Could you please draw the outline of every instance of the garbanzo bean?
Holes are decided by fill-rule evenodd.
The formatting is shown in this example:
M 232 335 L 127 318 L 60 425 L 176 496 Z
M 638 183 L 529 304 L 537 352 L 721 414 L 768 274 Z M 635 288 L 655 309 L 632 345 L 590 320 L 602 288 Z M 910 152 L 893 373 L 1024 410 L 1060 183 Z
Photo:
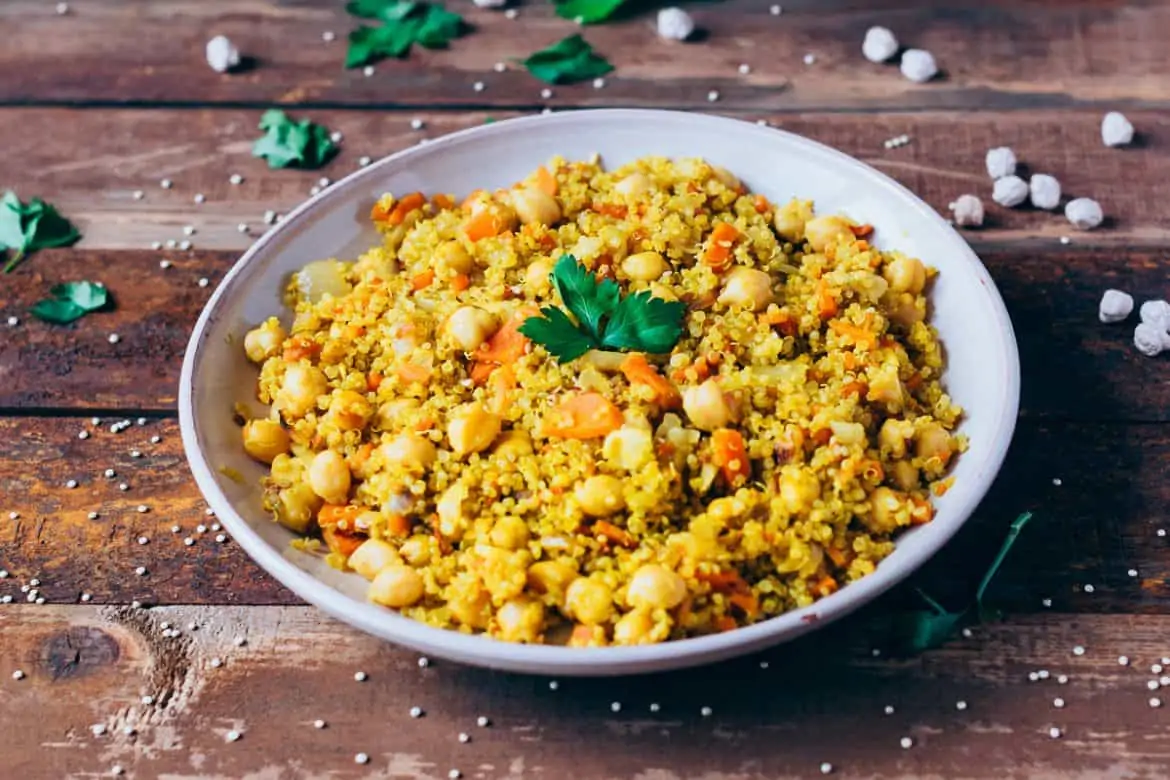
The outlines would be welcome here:
M 867 521 L 863 519 L 869 529 L 878 533 L 891 533 L 900 526 L 908 523 L 909 513 L 905 509 L 906 504 L 903 495 L 887 487 L 879 487 L 873 491 L 870 497 L 872 512 Z M 900 519 L 899 514 L 905 516 Z
M 387 400 L 378 407 L 376 418 L 378 427 L 382 430 L 391 430 L 403 426 L 403 418 L 411 412 L 417 409 L 420 405 L 418 400 L 413 398 Z
M 531 437 L 525 431 L 514 429 L 502 433 L 497 439 L 492 450 L 494 455 L 504 458 L 519 458 L 530 454 L 534 451 Z
M 625 502 L 622 492 L 622 481 L 610 475 L 595 475 L 578 484 L 574 494 L 583 511 L 588 515 L 596 517 L 604 517 L 622 510 L 625 506 Z
M 643 196 L 649 192 L 653 187 L 653 183 L 647 175 L 641 172 L 635 171 L 617 182 L 614 186 L 614 190 L 618 193 L 629 198 L 635 198 Z
M 345 504 L 351 483 L 351 474 L 344 457 L 338 451 L 326 450 L 316 454 L 308 468 L 308 480 L 313 492 L 330 504 Z
M 437 449 L 431 441 L 423 436 L 415 433 L 404 433 L 384 443 L 379 447 L 379 451 L 388 465 L 417 473 L 424 471 L 430 467 L 435 462 L 437 455 Z
M 794 244 L 804 240 L 806 223 L 813 218 L 812 202 L 793 199 L 784 206 L 776 210 L 773 222 L 777 234 L 783 239 Z
M 683 601 L 687 593 L 686 583 L 682 576 L 660 564 L 647 564 L 640 567 L 631 578 L 627 590 L 626 600 L 633 607 L 672 609 Z
M 390 544 L 377 539 L 366 539 L 352 554 L 347 562 L 349 567 L 368 580 L 373 580 L 380 571 L 392 565 L 402 565 L 402 558 Z
M 813 249 L 818 252 L 823 252 L 830 246 L 836 244 L 841 237 L 853 235 L 849 222 L 840 216 L 831 215 L 815 217 L 804 224 L 805 238 Z
M 508 515 L 497 520 L 489 534 L 489 541 L 495 546 L 511 550 L 516 550 L 524 547 L 529 538 L 529 530 L 526 522 L 520 518 L 512 515 Z
M 567 587 L 565 608 L 570 616 L 587 625 L 594 625 L 608 622 L 613 612 L 613 595 L 611 589 L 604 583 L 596 579 L 581 576 Z
M 458 240 L 449 240 L 443 244 L 436 250 L 435 259 L 440 269 L 445 270 L 453 274 L 457 273 L 468 274 L 474 269 L 474 262 L 471 256 Z
M 420 567 L 430 562 L 431 556 L 431 541 L 429 537 L 415 535 L 404 541 L 399 549 L 400 554 L 411 566 Z
M 926 277 L 925 267 L 921 261 L 915 258 L 900 255 L 893 258 L 884 269 L 883 276 L 889 284 L 890 289 L 896 292 L 908 292 L 916 295 L 924 289 Z
M 511 197 L 512 204 L 522 224 L 537 224 L 545 226 L 551 226 L 561 219 L 561 209 L 555 198 L 541 190 L 529 187 L 523 187 L 512 192 Z
M 456 456 L 460 457 L 486 449 L 501 432 L 501 417 L 490 412 L 478 403 L 468 403 L 457 408 L 450 415 L 447 432 L 448 440 Z
M 496 621 L 499 631 L 500 638 L 506 641 L 534 643 L 538 641 L 543 628 L 544 616 L 544 606 L 534 599 L 521 597 L 505 602 L 496 613 Z
M 274 513 L 277 520 L 281 525 L 299 534 L 306 534 L 311 527 L 316 513 L 321 504 L 321 500 L 308 484 L 303 482 L 299 482 L 279 491 L 274 508 Z
M 614 644 L 621 645 L 633 645 L 646 643 L 651 641 L 651 635 L 654 625 L 653 617 L 649 609 L 635 609 L 621 617 L 614 626 Z
M 242 429 L 243 445 L 248 455 L 259 461 L 271 464 L 275 457 L 289 451 L 290 438 L 286 430 L 276 421 L 268 419 L 255 419 L 247 421 Z
M 755 269 L 739 266 L 734 268 L 727 274 L 718 300 L 725 304 L 744 307 L 754 311 L 759 311 L 773 301 L 772 278 L 768 273 Z
M 809 468 L 791 465 L 782 468 L 778 482 L 778 490 L 781 500 L 791 513 L 807 512 L 820 496 L 821 490 L 820 480 Z
M 916 438 L 916 454 L 919 458 L 930 459 L 936 458 L 945 466 L 953 451 L 952 436 L 937 423 L 928 423 L 919 429 Z
M 699 386 L 685 388 L 682 392 L 684 410 L 692 424 L 700 430 L 711 431 L 727 426 L 733 419 L 732 409 L 724 393 L 714 379 L 708 379 Z
M 551 594 L 559 605 L 563 605 L 567 588 L 577 577 L 576 569 L 564 562 L 557 560 L 544 560 L 532 564 L 529 568 L 527 574 L 527 581 L 531 589 L 538 594 Z
M 331 418 L 341 430 L 357 430 L 363 428 L 373 414 L 373 408 L 364 395 L 352 390 L 340 390 L 335 392 L 330 401 L 328 412 Z
M 411 567 L 404 565 L 391 565 L 379 571 L 369 586 L 368 596 L 371 601 L 388 607 L 399 608 L 411 606 L 418 602 L 424 594 L 425 584 L 421 575 Z
M 484 310 L 474 306 L 464 306 L 454 311 L 445 324 L 445 331 L 449 338 L 461 349 L 468 352 L 474 351 L 490 337 L 499 327 L 499 318 Z
M 647 251 L 630 255 L 622 261 L 621 267 L 624 274 L 635 281 L 652 281 L 658 279 L 667 271 L 669 267 L 665 259 L 659 252 Z
M 287 335 L 284 329 L 275 318 L 271 318 L 245 335 L 244 344 L 245 353 L 249 360 L 258 364 L 279 353 L 283 342 Z
M 328 383 L 322 371 L 316 367 L 299 364 L 294 364 L 287 367 L 276 402 L 284 413 L 293 417 L 301 417 L 316 408 L 318 398 L 328 392 Z

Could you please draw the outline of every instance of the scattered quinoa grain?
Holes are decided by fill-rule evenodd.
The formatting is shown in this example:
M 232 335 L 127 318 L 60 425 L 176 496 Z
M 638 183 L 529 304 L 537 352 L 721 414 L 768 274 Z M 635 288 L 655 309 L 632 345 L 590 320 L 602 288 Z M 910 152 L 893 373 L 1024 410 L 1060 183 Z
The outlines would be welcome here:
M 1017 167 L 1017 159 L 1012 149 L 1008 147 L 997 147 L 989 150 L 986 154 L 985 163 L 988 174 L 994 181 L 1001 178 L 1014 175 Z
M 1065 208 L 1065 215 L 1069 222 L 1081 230 L 1091 230 L 1097 227 L 1103 222 L 1104 218 L 1102 209 L 1098 202 L 1089 198 L 1078 198 L 1069 202 Z
M 368 679 L 368 675 L 363 671 L 359 671 L 354 674 L 354 680 L 359 682 L 363 682 Z
M 1100 322 L 1108 324 L 1124 321 L 1132 313 L 1134 306 L 1134 300 L 1130 294 L 1114 289 L 1108 289 L 1104 293 L 1099 304 L 1098 315 Z
M 998 179 L 994 182 L 992 197 L 995 202 L 1005 207 L 1012 208 L 1022 204 L 1028 197 L 1030 191 L 1028 184 L 1019 177 L 1014 175 L 1009 175 Z
M 713 713 L 712 708 L 708 706 L 704 706 L 700 708 L 700 715 L 703 717 L 710 717 Z
M 899 49 L 899 44 L 894 34 L 886 27 L 874 26 L 867 30 L 862 46 L 862 52 L 866 59 L 874 63 L 886 62 L 894 56 Z
M 1134 137 L 1134 128 L 1131 122 L 1120 112 L 1110 111 L 1103 117 L 1101 127 L 1101 135 L 1104 145 L 1111 147 L 1116 147 L 1130 144 Z
M 965 194 L 958 197 L 950 206 L 955 224 L 962 227 L 977 227 L 982 226 L 984 219 L 984 207 L 980 198 L 971 194 Z
M 409 716 L 416 719 L 422 717 L 424 713 L 421 707 L 417 706 L 412 706 L 409 710 Z
M 611 711 L 616 713 L 621 711 L 622 707 L 621 703 L 617 701 L 613 701 L 610 706 Z
M 12 674 L 12 678 L 17 681 L 24 680 L 25 674 L 22 670 L 16 669 Z
M 660 10 L 657 15 L 656 24 L 657 33 L 662 39 L 677 41 L 684 41 L 691 37 L 695 30 L 695 23 L 690 14 L 678 7 L 668 7 Z
M 1049 730 L 1049 734 L 1050 738 L 1055 739 L 1059 739 L 1062 735 L 1062 731 L 1057 727 L 1051 727 Z
M 1073 656 L 1083 656 L 1086 652 L 1084 646 L 1076 645 L 1072 650 Z
M 903 75 L 908 79 L 917 83 L 924 83 L 935 77 L 938 73 L 938 68 L 934 57 L 930 52 L 920 49 L 908 49 L 902 55 L 900 69 Z
M 913 745 L 913 739 L 910 737 L 902 737 L 900 740 L 900 746 L 904 749 L 910 749 Z
M 720 97 L 720 94 L 718 90 L 710 90 L 707 95 L 707 101 L 712 103 L 718 101 Z
M 230 742 L 234 742 L 239 740 L 242 736 L 240 732 L 235 730 L 230 730 L 225 736 L 226 740 Z
M 368 763 L 370 759 L 366 753 L 357 753 L 354 757 L 355 763 L 364 765 Z
M 316 729 L 322 729 L 326 728 L 327 724 L 325 720 L 321 719 L 316 719 L 313 724 Z
M 490 719 L 487 717 L 482 715 L 477 717 L 477 726 L 482 727 L 488 727 L 490 724 Z
M 1159 698 L 1155 697 L 1151 697 L 1149 700 L 1149 706 L 1152 708 L 1157 708 L 1161 707 L 1162 702 Z

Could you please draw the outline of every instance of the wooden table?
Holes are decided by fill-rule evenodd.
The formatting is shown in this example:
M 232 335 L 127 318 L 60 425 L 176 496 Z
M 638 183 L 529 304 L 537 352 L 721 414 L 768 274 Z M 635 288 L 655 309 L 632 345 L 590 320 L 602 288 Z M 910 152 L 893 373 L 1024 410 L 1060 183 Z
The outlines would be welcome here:
M 0 776 L 23 779 L 108 777 L 227 778 L 472 778 L 755 780 L 819 776 L 824 761 L 839 778 L 1166 778 L 1170 764 L 1170 709 L 1150 706 L 1170 644 L 1167 524 L 1170 400 L 1165 359 L 1142 358 L 1131 345 L 1133 325 L 1101 326 L 1095 312 L 1102 290 L 1118 286 L 1141 300 L 1166 296 L 1170 152 L 1170 2 L 1090 0 L 799 0 L 773 16 L 766 0 L 693 6 L 705 40 L 674 46 L 654 37 L 652 12 L 584 32 L 617 67 L 603 86 L 556 87 L 548 101 L 527 73 L 492 69 L 574 31 L 540 2 L 522 5 L 517 19 L 452 0 L 478 30 L 449 49 L 380 64 L 372 76 L 341 69 L 350 19 L 329 0 L 75 0 L 64 17 L 46 0 L 0 2 L 0 186 L 55 202 L 85 233 L 78 247 L 39 253 L 0 283 L 0 566 L 11 574 L 0 586 L 0 694 Z M 840 625 L 767 655 L 685 673 L 607 681 L 548 680 L 431 663 L 330 621 L 277 584 L 217 532 L 184 463 L 175 419 L 177 379 L 189 329 L 217 282 L 252 239 L 266 209 L 285 211 L 304 199 L 321 174 L 336 179 L 373 157 L 494 118 L 554 107 L 660 106 L 759 119 L 837 146 L 899 179 L 941 211 L 964 191 L 985 197 L 989 225 L 968 235 L 1005 296 L 1019 337 L 1024 375 L 1021 419 L 1010 458 L 990 496 L 962 533 L 913 582 L 951 606 L 964 603 L 1018 511 L 1036 512 L 989 596 L 1011 616 L 916 657 L 891 654 L 890 617 L 920 605 L 908 586 Z M 1078 233 L 1058 214 L 993 207 L 982 157 L 996 145 L 1012 145 L 1029 170 L 1056 174 L 1068 195 L 1098 198 L 1110 219 L 1099 231 Z M 279 103 L 345 133 L 342 154 L 322 172 L 271 171 L 248 155 L 261 109 Z M 33 321 L 26 312 L 57 281 L 104 280 L 119 305 L 66 328 Z M 860 39 L 871 24 L 890 26 L 904 43 L 934 51 L 945 77 L 922 86 L 861 58 Z M 203 63 L 203 44 L 215 33 L 229 34 L 256 63 L 244 73 L 220 77 Z M 1098 131 L 1107 109 L 1124 109 L 1141 134 L 1132 149 L 1105 149 Z M 152 241 L 179 240 L 192 224 L 194 249 L 151 251 Z M 904 133 L 911 143 L 887 150 L 882 141 Z M 138 422 L 117 434 L 108 427 L 122 418 Z

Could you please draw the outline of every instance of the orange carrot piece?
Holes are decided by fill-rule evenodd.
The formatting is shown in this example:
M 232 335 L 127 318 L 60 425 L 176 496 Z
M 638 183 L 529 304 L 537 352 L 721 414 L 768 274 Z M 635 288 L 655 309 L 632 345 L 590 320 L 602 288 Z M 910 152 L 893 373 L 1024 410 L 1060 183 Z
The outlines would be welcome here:
M 477 212 L 473 212 L 464 223 L 464 231 L 469 240 L 474 242 L 486 238 L 498 235 L 499 231 L 499 226 L 494 215 L 491 210 L 485 208 Z
M 827 318 L 835 316 L 838 311 L 837 301 L 832 295 L 824 281 L 820 280 L 816 286 L 817 306 L 818 314 L 823 318 Z
M 609 541 L 622 547 L 628 548 L 632 548 L 636 546 L 636 540 L 625 530 L 605 520 L 600 520 L 593 524 L 590 530 L 594 532 L 596 536 L 600 536 Z
M 368 460 L 373 453 L 374 447 L 372 443 L 368 442 L 361 445 L 355 453 L 347 458 L 347 462 L 351 469 L 360 469 Z
M 538 189 L 550 196 L 555 196 L 558 189 L 558 185 L 554 175 L 543 165 L 538 167 L 535 173 L 535 184 Z
M 409 213 L 425 205 L 427 199 L 419 192 L 414 192 L 403 197 L 394 207 L 386 217 L 386 223 L 393 226 L 400 225 Z
M 755 594 L 748 592 L 732 593 L 728 598 L 729 602 L 743 611 L 748 618 L 756 618 L 759 614 L 760 610 L 759 601 Z
M 632 384 L 643 384 L 651 388 L 655 394 L 655 399 L 659 405 L 666 409 L 675 409 L 680 407 L 682 401 L 680 392 L 670 380 L 659 374 L 655 367 L 648 362 L 642 353 L 630 353 L 620 366 L 620 370 Z
M 833 320 L 828 324 L 832 330 L 840 335 L 850 337 L 856 344 L 863 345 L 867 345 L 872 348 L 875 338 L 875 334 L 866 329 L 842 320 Z
M 384 378 L 384 377 L 381 373 L 371 371 L 367 376 L 367 387 L 369 391 L 376 392 L 380 386 Z
M 454 198 L 448 194 L 440 193 L 432 196 L 432 202 L 437 208 L 445 210 L 453 208 L 455 204 Z
M 712 443 L 714 452 L 713 463 L 719 467 L 724 478 L 729 486 L 738 487 L 745 483 L 751 476 L 751 466 L 744 439 L 739 431 L 727 428 L 719 428 L 712 433 Z
M 537 309 L 528 306 L 522 308 L 484 343 L 479 348 L 475 356 L 477 361 L 501 364 L 513 362 L 523 356 L 531 341 L 518 330 L 529 317 L 539 314 Z
M 850 228 L 856 238 L 866 238 L 874 232 L 874 226 L 867 224 L 863 224 L 861 225 L 855 225 Z
M 405 363 L 396 367 L 395 371 L 397 375 L 402 381 L 410 383 L 426 383 L 429 379 L 431 375 L 431 370 L 423 366 L 411 363 Z
M 738 571 L 730 570 L 729 571 L 707 572 L 696 572 L 695 576 L 699 581 L 707 583 L 714 591 L 727 593 L 732 592 L 746 592 L 751 589 Z
M 353 530 L 353 522 L 360 513 L 364 511 L 364 507 L 353 505 L 324 504 L 318 512 L 317 522 L 324 529 L 333 529 L 339 527 L 346 530 Z
M 709 243 L 701 258 L 704 264 L 717 270 L 725 270 L 731 263 L 731 251 L 734 241 L 741 235 L 735 226 L 726 222 L 720 222 L 715 225 L 709 237 Z
M 392 514 L 386 518 L 386 528 L 387 532 L 394 536 L 401 537 L 405 537 L 409 535 L 412 529 L 412 524 L 409 518 L 402 515 Z
M 332 528 L 322 528 L 322 536 L 330 551 L 343 555 L 347 560 L 367 538 L 366 537 L 345 533 Z
M 414 427 L 416 432 L 424 432 L 433 429 L 438 422 L 432 417 L 425 417 L 417 422 Z
M 734 618 L 730 616 L 725 615 L 717 618 L 713 621 L 714 627 L 720 632 L 725 632 L 734 630 L 738 628 L 738 624 Z
M 839 587 L 836 579 L 829 575 L 825 575 L 811 589 L 814 594 L 820 597 L 825 597 L 835 592 Z
M 620 409 L 598 392 L 585 392 L 564 398 L 545 419 L 545 431 L 548 436 L 576 439 L 587 439 L 603 437 L 623 424 L 624 418 Z
M 457 273 L 451 280 L 451 288 L 456 293 L 464 291 L 470 287 L 470 279 L 467 274 Z
M 285 361 L 294 362 L 306 358 L 310 358 L 315 356 L 320 353 L 322 347 L 307 336 L 299 335 L 291 338 L 285 342 L 282 352 L 282 357 Z
M 628 213 L 628 207 L 622 204 L 602 203 L 593 203 L 592 210 L 600 214 L 618 219 L 624 219 Z
M 469 375 L 474 385 L 478 386 L 482 386 L 486 383 L 493 372 L 498 367 L 495 363 L 475 362 L 470 366 Z
M 435 278 L 435 272 L 432 268 L 426 270 L 412 277 L 411 284 L 412 290 L 416 292 L 429 287 L 433 282 Z
M 849 558 L 844 550 L 836 546 L 830 545 L 824 550 L 831 560 L 838 568 L 845 568 L 849 562 Z
M 756 194 L 753 201 L 753 206 L 757 213 L 763 214 L 771 208 L 771 205 L 766 197 L 760 194 Z
M 911 525 L 923 525 L 929 523 L 933 518 L 934 512 L 934 508 L 931 503 L 927 500 L 916 498 L 911 498 L 911 502 L 913 506 L 911 510 Z

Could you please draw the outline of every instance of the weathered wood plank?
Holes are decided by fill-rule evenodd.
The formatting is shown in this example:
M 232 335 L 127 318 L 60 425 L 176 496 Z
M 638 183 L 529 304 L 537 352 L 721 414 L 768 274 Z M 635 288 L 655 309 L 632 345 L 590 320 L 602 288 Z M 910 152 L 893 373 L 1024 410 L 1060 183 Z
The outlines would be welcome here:
M 656 38 L 652 12 L 586 30 L 588 39 L 617 66 L 604 90 L 587 84 L 558 88 L 552 104 L 706 107 L 708 90 L 717 89 L 725 106 L 778 110 L 821 108 L 1030 108 L 1102 103 L 1158 106 L 1170 100 L 1170 66 L 1160 47 L 1170 33 L 1170 6 L 1159 1 L 1137 5 L 1108 2 L 896 2 L 788 2 L 782 16 L 769 15 L 770 0 L 742 0 L 732 5 L 691 6 L 705 40 L 682 47 Z M 414 52 L 408 60 L 380 64 L 372 78 L 343 68 L 346 33 L 356 25 L 334 1 L 276 2 L 224 0 L 137 2 L 90 0 L 62 18 L 41 0 L 9 0 L 0 9 L 8 43 L 0 53 L 0 101 L 10 103 L 46 102 L 175 103 L 227 102 L 371 105 L 536 106 L 542 85 L 521 71 L 493 72 L 495 62 L 508 63 L 577 30 L 571 22 L 556 18 L 546 3 L 523 5 L 516 20 L 461 4 L 458 10 L 478 29 L 444 51 Z M 933 50 L 946 76 L 921 87 L 902 78 L 895 67 L 870 64 L 859 53 L 863 33 L 873 23 L 890 26 L 905 44 Z M 203 62 L 203 45 L 217 32 L 231 36 L 258 65 L 231 77 L 214 74 Z M 749 76 L 738 75 L 741 62 L 753 66 Z M 324 31 L 335 31 L 338 40 L 324 44 Z M 482 93 L 472 90 L 476 80 L 487 85 Z M 802 62 L 807 53 L 816 56 L 812 66 Z
M 0 161 L 0 186 L 14 188 L 26 198 L 36 194 L 56 203 L 82 226 L 85 248 L 148 248 L 153 241 L 182 240 L 186 224 L 198 229 L 191 242 L 204 249 L 245 249 L 252 240 L 236 228 L 244 221 L 256 235 L 265 228 L 261 218 L 266 210 L 286 211 L 306 199 L 322 174 L 336 180 L 355 169 L 361 156 L 377 158 L 431 138 L 484 123 L 486 113 L 313 111 L 306 114 L 345 135 L 340 156 L 322 171 L 270 170 L 250 153 L 260 111 L 237 110 L 0 109 L 0 136 L 6 139 L 8 153 Z M 977 113 L 788 114 L 739 112 L 731 115 L 752 120 L 765 117 L 775 126 L 819 140 L 857 157 L 898 179 L 945 215 L 948 204 L 965 191 L 981 195 L 988 206 L 988 227 L 968 234 L 977 247 L 1023 241 L 1038 249 L 1057 246 L 1059 236 L 1073 234 L 1078 245 L 1165 245 L 1170 239 L 1161 205 L 1170 198 L 1170 116 L 1161 111 L 1130 114 L 1143 139 L 1138 148 L 1108 149 L 1100 143 L 1100 111 L 1041 111 L 994 116 Z M 1062 216 L 1029 209 L 1003 210 L 990 201 L 991 183 L 983 166 L 986 149 L 1010 144 L 1030 170 L 1050 173 L 1061 180 L 1067 197 L 1090 196 L 1100 201 L 1111 219 L 1106 228 L 1086 234 L 1074 231 Z M 913 139 L 909 145 L 885 150 L 883 141 L 906 133 Z M 228 183 L 232 172 L 246 177 L 239 187 Z M 410 129 L 412 118 L 425 123 L 421 132 Z M 158 186 L 165 177 L 175 182 L 171 191 Z M 207 199 L 201 206 L 192 202 L 197 192 Z M 500 119 L 516 114 L 493 112 Z
M 6 336 L 0 343 L 0 408 L 159 410 L 174 408 L 182 356 L 192 326 L 215 285 L 237 257 L 231 252 L 182 252 L 54 250 L 35 256 L 0 288 L 0 324 L 13 315 L 23 320 L 17 328 L 1 325 Z M 1100 293 L 1109 286 L 1129 290 L 1140 300 L 1165 297 L 1168 262 L 1162 252 L 1083 250 L 1075 248 L 1038 254 L 1028 250 L 987 250 L 982 255 L 1007 301 L 1022 353 L 1024 416 L 1085 420 L 1170 421 L 1170 387 L 1163 382 L 1163 360 L 1143 357 L 1132 346 L 1132 324 L 1104 326 L 1095 318 Z M 117 310 L 95 314 L 71 326 L 53 326 L 30 319 L 26 313 L 56 282 L 85 278 L 103 280 L 117 300 Z M 164 271 L 158 263 L 165 256 L 174 264 Z M 115 345 L 107 340 L 112 332 L 120 337 Z M 203 277 L 210 281 L 207 288 L 197 286 Z
M 0 490 L 0 566 L 13 575 L 0 583 L 0 594 L 25 599 L 19 587 L 39 578 L 41 594 L 51 603 L 75 603 L 85 591 L 98 603 L 288 604 L 296 598 L 266 576 L 234 543 L 215 543 L 216 530 L 198 533 L 197 525 L 214 523 L 185 467 L 176 422 L 154 419 L 118 434 L 109 433 L 110 417 L 96 428 L 88 419 L 0 418 Z M 1023 422 L 1001 476 L 986 501 L 959 536 L 924 571 L 915 582 L 942 600 L 959 606 L 971 594 L 1002 539 L 1009 521 L 1026 509 L 1038 514 L 995 582 L 993 601 L 1016 611 L 1043 611 L 1042 599 L 1051 599 L 1055 609 L 1083 612 L 1168 612 L 1170 540 L 1156 536 L 1156 529 L 1169 526 L 1170 484 L 1164 479 L 1170 460 L 1170 431 L 1163 425 L 1050 425 Z M 903 588 L 894 605 L 918 604 L 911 590 Z M 116 470 L 114 479 L 103 476 L 107 467 Z M 145 577 L 134 574 L 139 565 L 147 568 Z M 85 441 L 77 437 L 82 429 L 91 432 Z M 75 489 L 65 487 L 68 480 L 79 481 Z
M 817 776 L 824 761 L 838 778 L 880 780 L 938 777 L 971 780 L 1024 776 L 1038 780 L 1086 780 L 1104 777 L 1160 778 L 1170 755 L 1162 712 L 1148 705 L 1147 667 L 1167 653 L 1168 617 L 1029 617 L 977 630 L 974 636 L 910 660 L 874 659 L 871 630 L 863 618 L 761 656 L 701 670 L 614 680 L 560 681 L 555 691 L 541 678 L 494 673 L 437 662 L 420 669 L 414 655 L 347 629 L 306 608 L 167 608 L 143 610 L 27 606 L 0 608 L 0 732 L 8 770 L 14 778 L 106 777 L 117 763 L 131 776 L 187 778 L 298 777 L 387 777 L 438 780 L 455 768 L 466 778 L 611 778 L 784 780 Z M 184 628 L 178 638 L 162 637 L 163 622 Z M 1047 669 L 1048 679 L 1028 684 L 1027 673 Z M 369 765 L 354 765 L 358 752 L 369 754 Z M 408 716 L 413 705 L 425 710 L 421 719 Z M 1087 648 L 1083 657 L 1071 654 L 1074 644 Z M 366 682 L 353 681 L 359 669 L 369 674 Z M 482 714 L 491 726 L 475 725 Z

